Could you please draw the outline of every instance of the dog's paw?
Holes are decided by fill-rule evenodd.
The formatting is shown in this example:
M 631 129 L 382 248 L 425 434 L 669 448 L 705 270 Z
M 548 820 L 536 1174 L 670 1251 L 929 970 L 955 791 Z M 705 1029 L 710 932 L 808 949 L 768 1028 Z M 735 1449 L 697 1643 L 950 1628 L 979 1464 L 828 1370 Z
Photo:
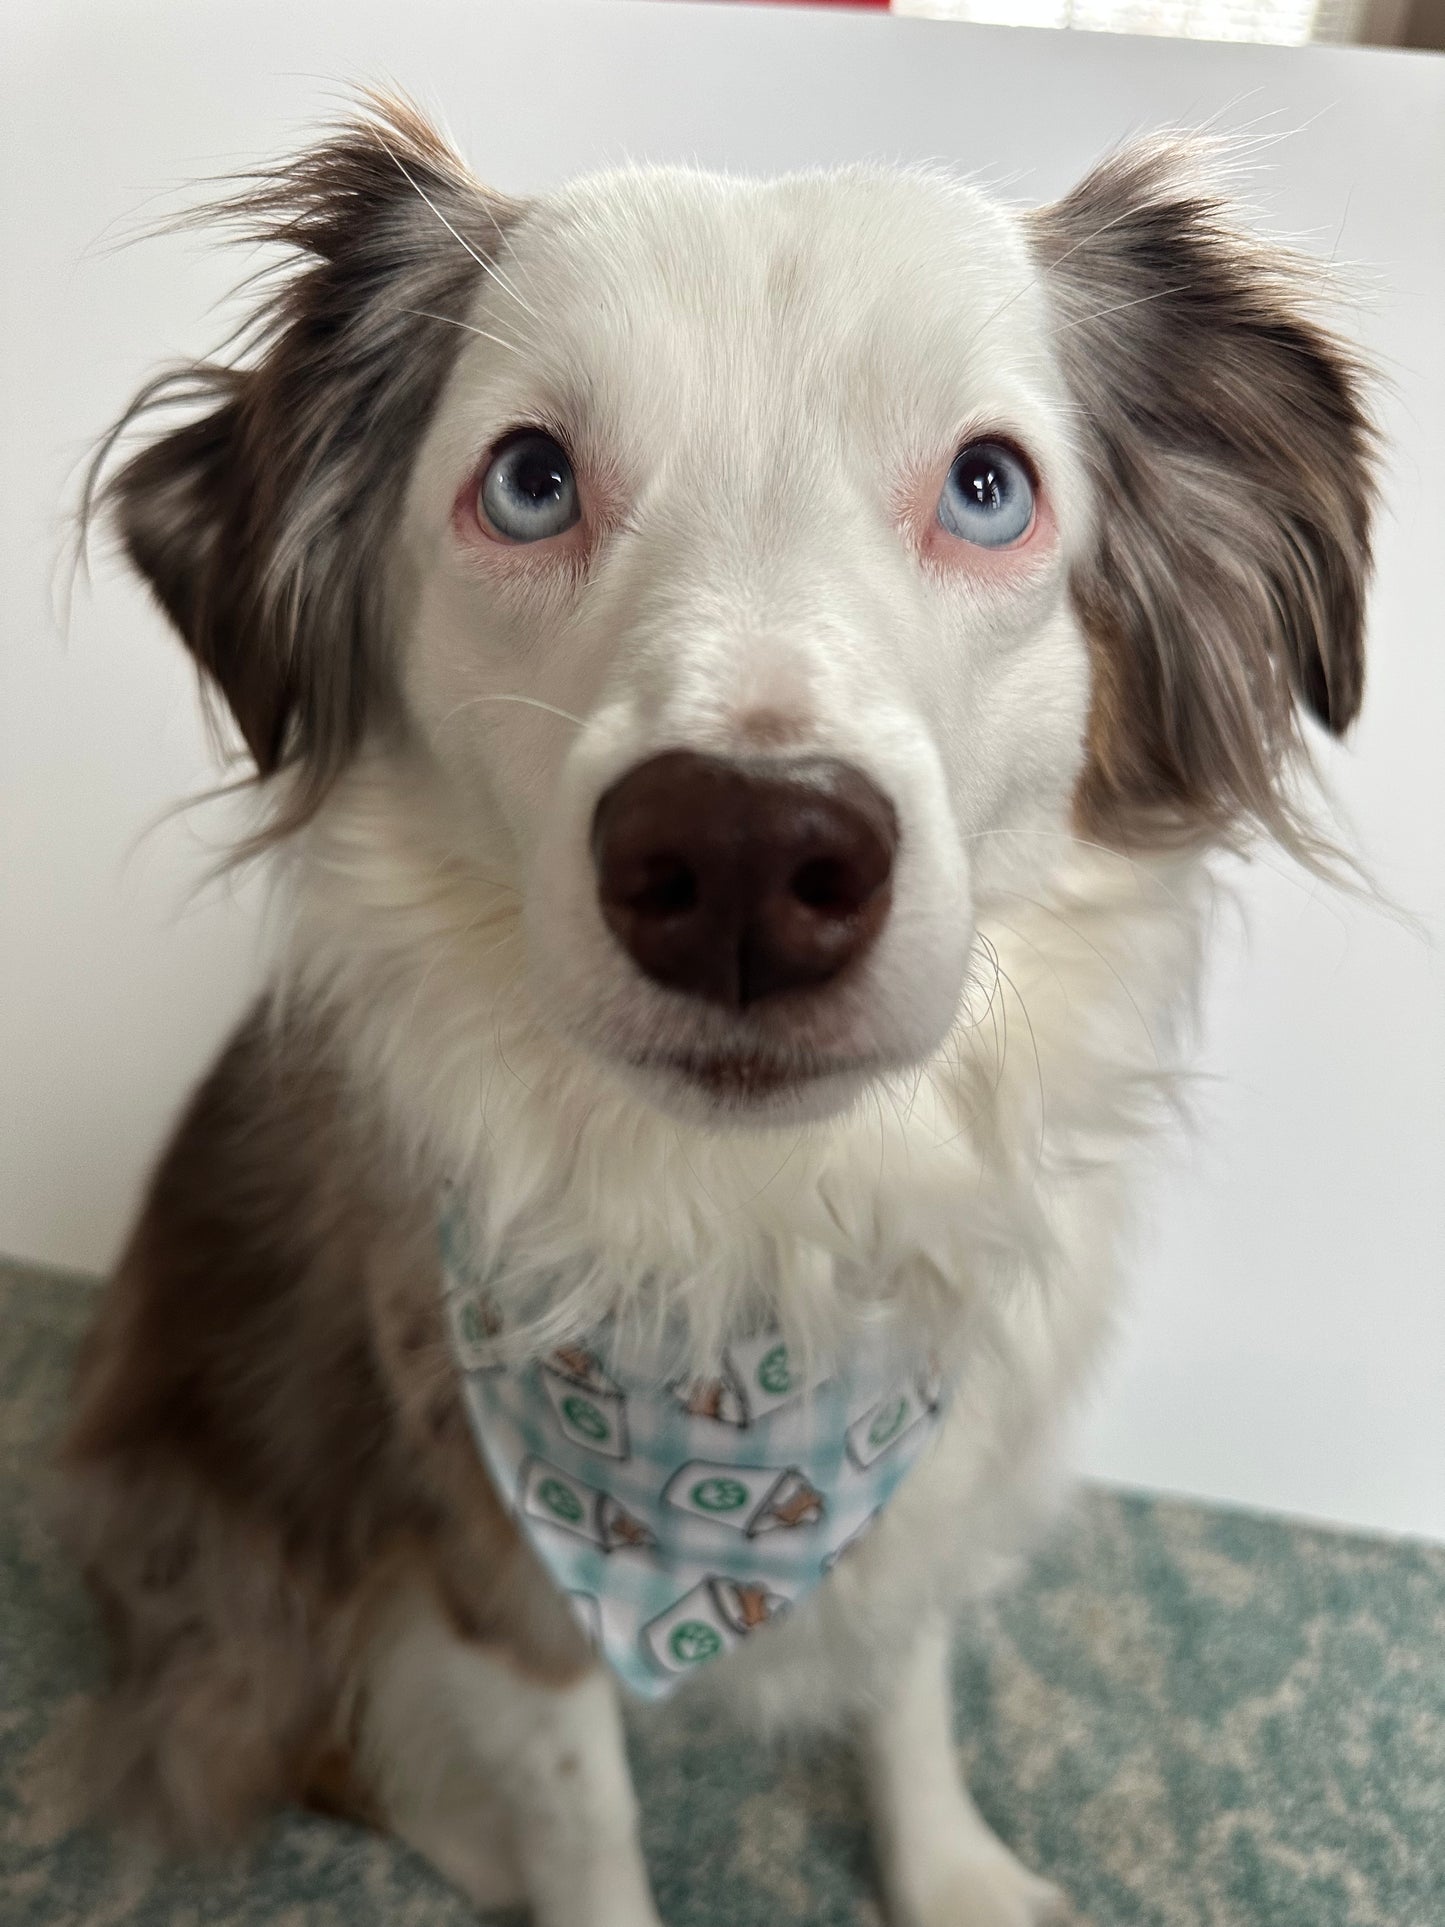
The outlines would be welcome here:
M 1072 1917 L 1066 1898 L 1057 1888 L 1033 1874 L 1002 1847 L 962 1855 L 928 1871 L 927 1878 L 910 1880 L 908 1894 L 896 1896 L 891 1915 L 892 1927 L 1067 1927 Z

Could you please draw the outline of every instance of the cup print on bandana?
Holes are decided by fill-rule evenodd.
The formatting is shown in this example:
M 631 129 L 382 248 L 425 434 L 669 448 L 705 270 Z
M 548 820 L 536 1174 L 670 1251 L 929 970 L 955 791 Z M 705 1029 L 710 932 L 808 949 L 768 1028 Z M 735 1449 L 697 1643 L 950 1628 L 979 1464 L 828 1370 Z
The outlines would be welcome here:
M 612 1495 L 591 1486 L 542 1459 L 533 1457 L 522 1464 L 519 1491 L 521 1511 L 529 1518 L 550 1525 L 583 1540 L 605 1553 L 627 1550 L 648 1550 L 656 1546 L 656 1537 L 647 1525 L 626 1510 Z
M 774 1330 L 730 1342 L 723 1350 L 720 1372 L 716 1376 L 687 1379 L 674 1386 L 674 1395 L 687 1414 L 743 1429 L 766 1418 L 782 1406 L 789 1405 L 825 1382 L 829 1373 L 819 1368 L 809 1373 L 795 1362 L 782 1335 Z
M 578 1344 L 555 1349 L 538 1368 L 558 1425 L 566 1439 L 585 1450 L 623 1461 L 629 1456 L 626 1401 L 621 1389 L 593 1352 Z
M 670 1675 L 684 1674 L 734 1648 L 743 1639 L 787 1610 L 788 1600 L 760 1583 L 735 1581 L 722 1576 L 709 1576 L 642 1629 L 642 1646 L 655 1665 Z
M 823 1496 L 797 1468 L 753 1467 L 693 1461 L 678 1469 L 663 1490 L 663 1500 L 675 1508 L 716 1524 L 728 1526 L 750 1538 L 778 1529 L 795 1529 L 819 1523 L 826 1509 Z
M 502 1331 L 502 1319 L 490 1295 L 481 1287 L 462 1290 L 452 1295 L 447 1302 L 447 1314 L 451 1322 L 453 1353 L 466 1371 L 473 1372 L 490 1372 L 502 1369 L 497 1341 Z
M 938 1408 L 938 1393 L 929 1380 L 921 1378 L 902 1384 L 871 1406 L 847 1429 L 846 1442 L 849 1457 L 860 1470 L 866 1470 L 919 1425 L 932 1417 Z

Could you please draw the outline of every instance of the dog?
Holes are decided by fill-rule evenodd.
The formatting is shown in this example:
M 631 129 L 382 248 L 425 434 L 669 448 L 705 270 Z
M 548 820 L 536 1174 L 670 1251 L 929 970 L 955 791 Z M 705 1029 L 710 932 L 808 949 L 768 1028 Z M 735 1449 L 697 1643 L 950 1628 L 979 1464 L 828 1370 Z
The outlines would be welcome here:
M 279 254 L 236 353 L 158 376 L 103 445 L 88 491 L 245 740 L 283 932 L 272 982 L 197 1089 L 164 1152 L 82 1354 L 62 1457 L 65 1530 L 103 1611 L 115 1664 L 84 1744 L 92 1800 L 178 1849 L 217 1847 L 291 1800 L 359 1817 L 408 1841 L 479 1907 L 522 1896 L 544 1927 L 656 1927 L 624 1755 L 618 1680 L 703 1696 L 765 1730 L 847 1731 L 861 1748 L 886 1913 L 897 1927 L 1027 1927 L 1065 1905 L 994 1837 L 963 1787 L 950 1735 L 949 1628 L 963 1607 L 1008 1583 L 1059 1503 L 1070 1420 L 1111 1329 L 1138 1170 L 1177 1106 L 1219 851 L 1266 836 L 1313 864 L 1329 861 L 1301 800 L 1309 718 L 1339 736 L 1360 708 L 1376 449 L 1366 368 L 1320 319 L 1318 273 L 1240 226 L 1198 141 L 1158 135 L 1121 148 L 1057 204 L 1019 213 L 939 169 L 848 168 L 767 181 L 631 166 L 522 202 L 485 187 L 412 103 L 375 94 L 313 145 L 256 177 L 220 215 Z M 678 1425 L 692 1454 L 652 1512 L 637 1443 Z M 664 1532 L 691 1589 L 661 1618 L 647 1603 Z M 897 1434 L 908 1470 L 866 1487 Z

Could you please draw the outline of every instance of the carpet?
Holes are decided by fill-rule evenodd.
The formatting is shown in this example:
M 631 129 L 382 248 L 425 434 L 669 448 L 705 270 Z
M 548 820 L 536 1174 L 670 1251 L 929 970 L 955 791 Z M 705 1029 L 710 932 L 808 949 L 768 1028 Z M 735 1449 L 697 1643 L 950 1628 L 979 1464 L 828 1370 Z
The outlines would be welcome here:
M 1445 1925 L 1445 1549 L 1329 1532 L 1274 1518 L 1087 1489 L 1023 1586 L 967 1630 L 956 1671 L 958 1729 L 969 1780 L 987 1817 L 1023 1858 L 1071 1894 L 1081 1927 L 1434 1927 Z M 87 1281 L 0 1263 L 0 1919 L 9 1927 L 457 1927 L 476 1918 L 421 1862 L 393 1844 L 320 1818 L 281 1816 L 246 1857 L 219 1865 L 150 1871 L 119 1857 L 102 1837 L 64 1830 L 53 1785 L 57 1737 L 99 1670 L 99 1647 L 89 1606 L 44 1528 L 38 1482 L 91 1296 Z M 843 1748 L 770 1754 L 713 1727 L 683 1704 L 647 1710 L 630 1733 L 649 1865 L 668 1927 L 880 1927 L 855 1777 Z

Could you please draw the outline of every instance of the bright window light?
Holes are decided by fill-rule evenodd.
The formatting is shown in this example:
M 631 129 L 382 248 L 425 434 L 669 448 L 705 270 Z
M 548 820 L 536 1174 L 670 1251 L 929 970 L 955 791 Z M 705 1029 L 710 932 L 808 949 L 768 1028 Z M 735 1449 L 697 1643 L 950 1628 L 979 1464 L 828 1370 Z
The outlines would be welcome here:
M 1350 39 L 1363 0 L 891 0 L 894 13 L 1026 27 L 1066 28 L 1224 40 L 1301 44 L 1318 39 Z

